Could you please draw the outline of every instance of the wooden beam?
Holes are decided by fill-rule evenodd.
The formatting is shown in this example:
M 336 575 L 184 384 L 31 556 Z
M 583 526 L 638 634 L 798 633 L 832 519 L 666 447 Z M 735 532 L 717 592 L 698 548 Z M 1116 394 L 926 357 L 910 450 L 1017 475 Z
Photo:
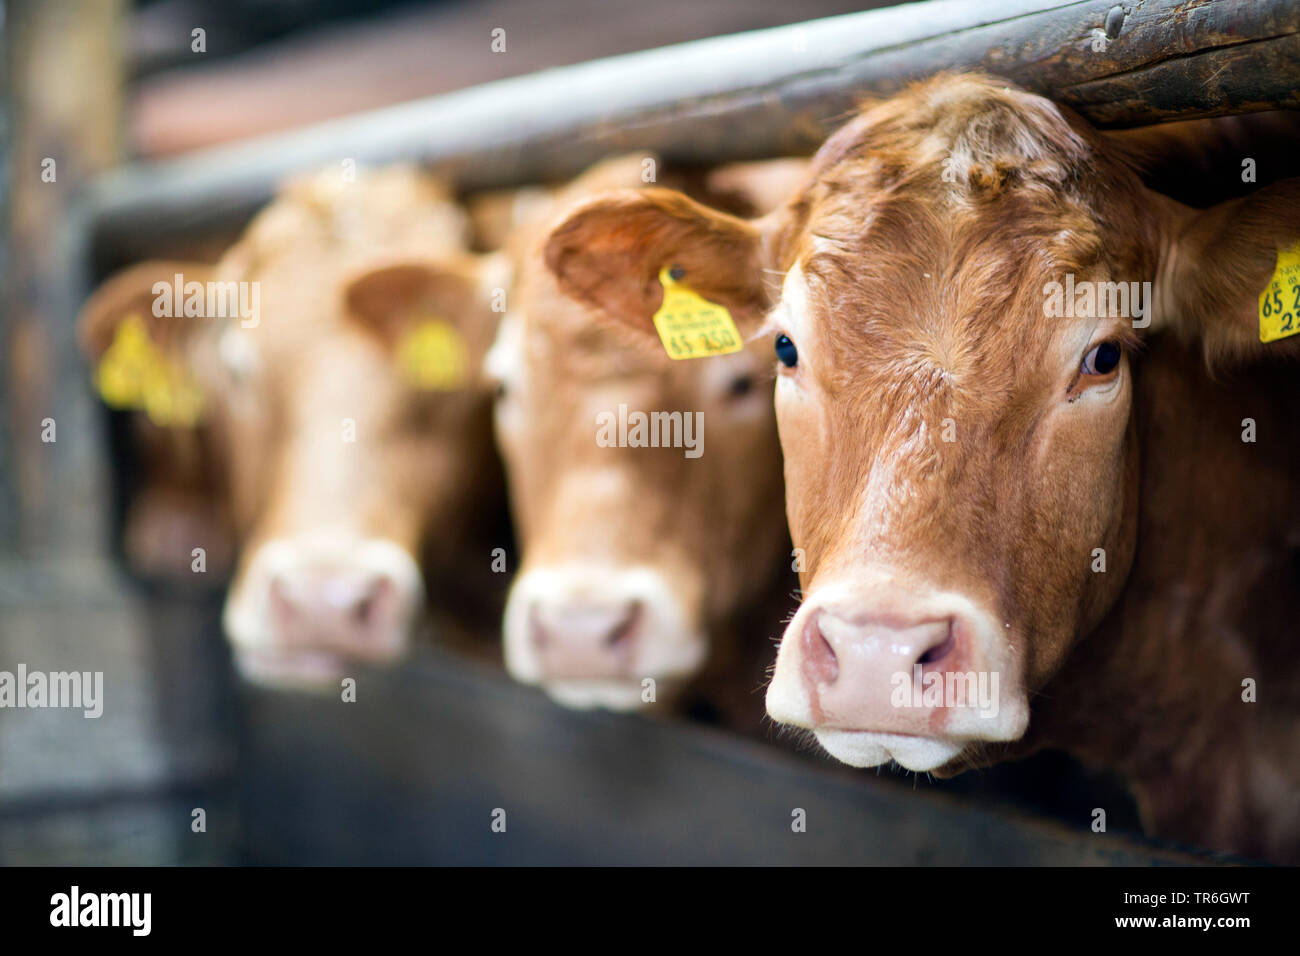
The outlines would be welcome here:
M 614 149 L 650 149 L 680 161 L 713 162 L 809 152 L 866 96 L 887 94 L 940 69 L 978 68 L 992 71 L 1071 106 L 1101 126 L 1116 127 L 1273 108 L 1300 108 L 1300 6 L 1290 0 L 1057 0 L 929 0 L 795 25 L 692 42 L 509 79 L 159 164 L 131 166 L 100 181 L 91 213 L 103 251 L 120 261 L 166 246 L 178 235 L 237 221 L 270 196 L 276 182 L 292 172 L 344 161 L 379 162 L 414 158 L 443 168 L 466 189 L 568 177 Z
M 0 473 L 13 475 L 13 487 L 0 489 L 0 551 L 10 548 L 29 554 L 105 549 L 107 525 L 98 510 L 107 497 L 105 460 L 97 427 L 90 427 L 100 409 L 91 400 L 72 327 L 84 270 L 74 208 L 88 178 L 120 161 L 121 50 L 118 42 L 124 0 L 32 0 L 8 4 L 6 78 L 12 112 L 7 222 L 10 239 L 0 320 L 0 432 L 0 459 L 13 459 Z

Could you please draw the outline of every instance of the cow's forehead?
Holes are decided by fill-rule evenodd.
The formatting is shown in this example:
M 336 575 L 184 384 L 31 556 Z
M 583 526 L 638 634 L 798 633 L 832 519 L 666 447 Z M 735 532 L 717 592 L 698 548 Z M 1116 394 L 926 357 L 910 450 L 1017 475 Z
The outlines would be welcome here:
M 828 139 L 811 162 L 808 183 L 842 184 L 874 173 L 877 183 L 928 180 L 931 168 L 945 171 L 944 183 L 955 188 L 975 186 L 986 192 L 1014 184 L 1035 181 L 1065 186 L 1078 179 L 1104 150 L 1101 139 L 1085 123 L 1044 98 L 984 75 L 939 76 L 879 103 L 865 106 L 854 118 Z
M 1066 231 L 1022 229 L 1014 235 L 989 223 L 944 221 L 927 209 L 905 221 L 881 221 L 843 242 L 811 233 L 803 247 L 807 253 L 783 291 L 783 303 L 799 313 L 797 321 L 819 341 L 836 367 L 850 368 L 865 358 L 888 359 L 903 371 L 924 359 L 952 373 L 975 372 L 993 352 L 1040 353 L 1064 323 L 1048 320 L 1044 313 L 1044 285 L 1070 271 L 1081 279 L 1093 277 L 1097 267 L 1088 226 Z
M 922 272 L 903 282 L 875 282 L 858 291 L 854 301 L 834 287 L 803 292 L 808 311 L 801 322 L 776 321 L 795 331 L 805 375 L 828 400 L 822 404 L 831 417 L 848 423 L 906 416 L 912 407 L 934 422 L 949 418 L 966 421 L 999 419 L 1013 409 L 1034 406 L 1069 387 L 1069 378 L 1096 337 L 1104 331 L 1129 342 L 1133 333 L 1115 320 L 1045 315 L 1042 290 L 1030 285 L 1002 290 L 992 285 L 981 298 L 944 289 L 934 272 L 928 279 Z M 868 303 L 874 295 L 876 301 L 857 310 L 848 302 Z
M 998 257 L 1044 259 L 1059 267 L 1082 266 L 1101 252 L 1098 233 L 1140 213 L 1131 206 L 1141 184 L 1120 156 L 1083 123 L 1049 101 L 987 76 L 946 76 L 911 87 L 905 93 L 865 109 L 829 139 L 814 158 L 805 185 L 782 213 L 784 268 L 797 258 L 815 275 L 818 240 L 828 247 L 832 266 L 853 268 L 852 256 L 882 256 L 894 248 L 948 251 L 966 259 L 982 252 L 977 265 Z
M 1043 169 L 1024 128 L 1017 128 L 1016 153 L 999 153 L 1004 164 L 997 182 L 973 182 L 970 165 L 991 169 L 992 159 L 964 142 L 960 169 L 947 175 L 949 153 L 935 147 L 931 133 L 907 129 L 895 134 L 889 154 L 846 155 L 803 192 L 793 240 L 784 246 L 797 265 L 802 322 L 825 356 L 818 372 L 846 384 L 888 369 L 910 378 L 933 369 L 953 376 L 957 383 L 979 377 L 988 384 L 1030 367 L 1058 348 L 1074 348 L 1082 323 L 1072 317 L 1047 317 L 1045 310 L 1047 283 L 1065 279 L 1133 282 L 1146 278 L 1146 263 L 1132 253 L 1142 245 L 1141 212 L 1128 203 L 1132 227 L 1116 230 L 1114 186 L 1138 188 L 1115 169 L 1090 173 L 1080 168 L 1069 182 L 1059 181 L 1060 166 Z M 977 123 L 990 151 L 997 141 L 985 126 Z M 788 282 L 782 301 L 793 296 Z M 1015 155 L 1025 168 L 1013 169 Z
M 517 283 L 512 302 L 517 327 L 513 333 L 517 364 L 526 367 L 539 382 L 548 380 L 578 387 L 580 383 L 665 373 L 672 364 L 657 341 L 624 327 L 621 323 L 604 321 L 595 310 L 562 293 L 542 260 L 540 250 L 519 262 Z

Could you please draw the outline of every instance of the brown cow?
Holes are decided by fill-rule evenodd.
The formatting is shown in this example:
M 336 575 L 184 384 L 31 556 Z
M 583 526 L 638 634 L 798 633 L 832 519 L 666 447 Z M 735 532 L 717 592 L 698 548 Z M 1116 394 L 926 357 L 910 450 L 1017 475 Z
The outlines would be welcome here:
M 122 528 L 122 553 L 131 571 L 146 580 L 202 590 L 220 586 L 228 579 L 234 557 L 234 533 L 228 514 L 229 496 L 226 492 L 220 458 L 206 426 L 176 427 L 155 423 L 143 411 L 130 414 L 128 444 L 133 451 L 129 498 Z M 194 568 L 202 567 L 204 574 L 196 574 Z
M 686 705 L 698 692 L 728 724 L 761 726 L 759 695 L 775 622 L 793 608 L 790 548 L 784 519 L 779 447 L 771 401 L 770 341 L 706 361 L 671 359 L 658 340 L 650 345 L 619 330 L 594 328 L 588 308 L 561 294 L 542 260 L 541 242 L 555 216 L 582 200 L 612 188 L 640 186 L 648 169 L 735 208 L 757 211 L 787 193 L 807 165 L 802 159 L 729 167 L 703 174 L 659 169 L 655 157 L 629 156 L 603 162 L 548 198 L 531 191 L 518 198 L 529 209 L 509 241 L 516 279 L 509 310 L 487 362 L 488 376 L 499 383 L 496 422 L 523 559 L 506 607 L 504 639 L 507 668 L 521 682 L 540 685 L 559 702 L 576 707 L 636 708 L 652 700 Z M 769 598 L 766 621 L 745 614 L 763 594 Z M 645 444 L 636 440 L 637 415 L 649 429 Z
M 792 538 L 807 551 L 803 604 L 785 632 L 766 702 L 774 720 L 809 729 L 836 758 L 861 767 L 890 762 L 943 775 L 1053 745 L 1126 773 L 1151 831 L 1272 859 L 1300 859 L 1300 662 L 1291 633 L 1291 606 L 1300 578 L 1300 513 L 1294 506 L 1300 447 L 1292 367 L 1299 337 L 1261 344 L 1259 311 L 1280 255 L 1300 237 L 1300 182 L 1291 180 L 1200 212 L 1149 191 L 1097 133 L 1070 112 L 995 78 L 941 76 L 865 109 L 826 143 L 786 207 L 758 221 L 735 219 L 663 190 L 628 193 L 584 205 L 554 230 L 545 253 L 563 288 L 644 331 L 659 300 L 654 275 L 667 261 L 681 264 L 707 298 L 728 306 L 744 330 L 776 332 L 777 400 Z M 1286 298 L 1268 296 L 1269 322 L 1295 327 L 1300 289 L 1286 283 Z
M 241 553 L 223 619 L 241 669 L 252 679 L 291 684 L 316 684 L 337 678 L 348 662 L 388 662 L 402 654 L 423 597 L 417 558 L 431 553 L 437 567 L 489 563 L 486 550 L 475 560 L 463 546 L 482 506 L 502 491 L 491 441 L 490 392 L 480 384 L 479 367 L 497 326 L 483 269 L 463 250 L 467 221 L 439 184 L 405 167 L 346 177 L 337 169 L 291 183 L 215 266 L 145 262 L 108 281 L 83 309 L 81 332 L 104 394 L 129 408 L 144 404 L 158 424 L 172 428 L 205 427 L 220 457 Z

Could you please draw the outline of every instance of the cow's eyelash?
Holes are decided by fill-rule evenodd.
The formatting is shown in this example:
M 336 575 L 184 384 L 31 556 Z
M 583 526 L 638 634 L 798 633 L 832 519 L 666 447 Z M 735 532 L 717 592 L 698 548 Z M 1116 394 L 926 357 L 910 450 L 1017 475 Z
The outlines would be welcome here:
M 778 308 L 768 313 L 757 330 L 748 337 L 751 342 L 765 337 L 783 333 L 788 334 Z

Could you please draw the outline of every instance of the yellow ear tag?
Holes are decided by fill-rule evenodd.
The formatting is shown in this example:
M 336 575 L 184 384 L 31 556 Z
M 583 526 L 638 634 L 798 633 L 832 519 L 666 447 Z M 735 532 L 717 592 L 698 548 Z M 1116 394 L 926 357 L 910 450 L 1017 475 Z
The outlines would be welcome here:
M 466 376 L 466 357 L 464 344 L 458 331 L 450 322 L 436 318 L 429 318 L 415 324 L 400 340 L 397 350 L 397 361 L 400 372 L 406 381 L 418 389 L 444 391 L 457 389 L 463 384 Z
M 118 325 L 112 342 L 101 358 L 96 371 L 96 386 L 105 403 L 116 409 L 144 410 L 155 424 L 162 426 L 193 426 L 201 416 L 203 403 L 201 390 L 153 344 L 142 318 L 137 314 L 130 314 Z
M 110 346 L 102 355 L 96 371 L 96 382 L 99 393 L 106 404 L 116 409 L 139 409 L 143 407 L 143 383 L 151 368 L 157 364 L 156 351 L 138 315 L 130 315 L 117 326 Z
M 147 384 L 144 395 L 144 408 L 151 420 L 161 426 L 194 427 L 202 417 L 203 405 L 203 395 L 198 387 L 171 364 L 162 366 L 162 373 Z
M 727 309 L 719 304 L 709 302 L 672 275 L 674 268 L 664 267 L 658 275 L 664 290 L 663 303 L 653 317 L 655 328 L 669 357 L 678 360 L 729 354 L 743 349 L 743 341 Z
M 1263 344 L 1300 333 L 1300 240 L 1287 248 L 1279 250 L 1275 270 L 1268 284 L 1259 297 L 1259 337 Z

